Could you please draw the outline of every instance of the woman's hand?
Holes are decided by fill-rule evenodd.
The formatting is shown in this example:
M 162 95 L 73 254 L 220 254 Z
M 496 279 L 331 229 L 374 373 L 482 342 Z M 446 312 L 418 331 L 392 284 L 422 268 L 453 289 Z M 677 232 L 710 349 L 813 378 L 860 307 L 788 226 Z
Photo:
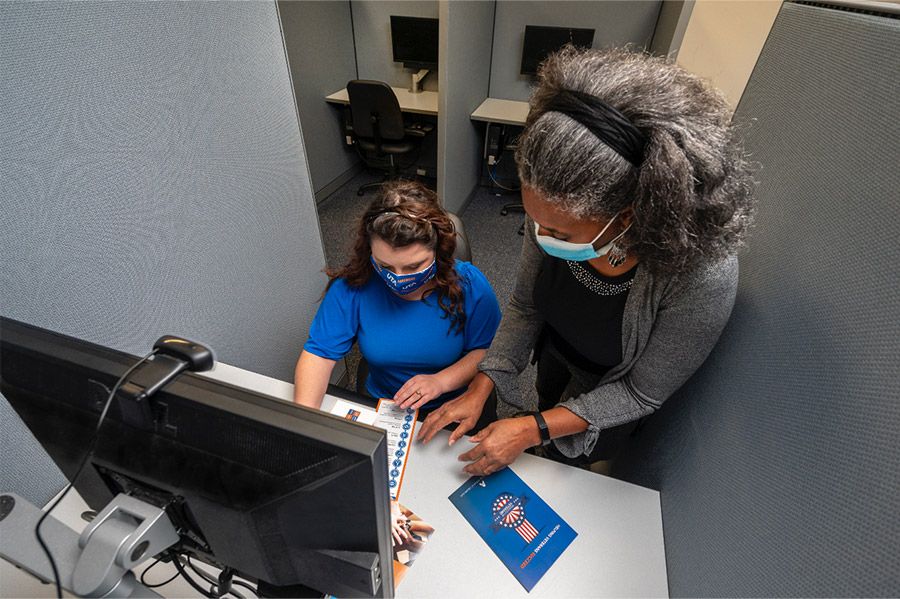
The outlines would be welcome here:
M 459 389 L 472 382 L 477 373 L 477 365 L 485 353 L 484 349 L 479 349 L 467 353 L 454 363 L 433 375 L 417 375 L 411 378 L 398 390 L 393 399 L 396 405 L 404 409 L 411 408 L 416 409 L 448 392 Z
M 401 545 L 410 540 L 411 536 L 406 526 L 407 522 L 407 517 L 401 512 L 397 501 L 391 500 L 391 523 L 392 545 Z
M 440 430 L 452 422 L 458 422 L 459 426 L 450 435 L 449 445 L 453 445 L 457 440 L 474 427 L 494 386 L 490 378 L 480 372 L 475 376 L 466 392 L 456 398 L 445 403 L 430 414 L 423 423 L 417 436 L 418 439 L 426 443 Z
M 443 389 L 441 378 L 437 375 L 416 375 L 409 379 L 398 391 L 393 398 L 395 404 L 399 407 L 405 409 L 410 408 L 417 409 L 429 402 L 439 397 L 448 390 Z
M 534 418 L 526 417 L 504 419 L 490 424 L 468 440 L 479 445 L 458 457 L 460 461 L 472 462 L 463 468 L 463 472 L 470 475 L 485 475 L 493 473 L 514 462 L 525 449 L 540 444 L 541 440 L 540 433 Z

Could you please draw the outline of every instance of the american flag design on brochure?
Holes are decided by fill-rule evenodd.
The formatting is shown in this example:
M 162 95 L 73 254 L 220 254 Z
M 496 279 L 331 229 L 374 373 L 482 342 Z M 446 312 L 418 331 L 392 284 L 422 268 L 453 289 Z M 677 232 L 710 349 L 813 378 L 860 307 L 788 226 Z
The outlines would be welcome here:
M 539 532 L 525 517 L 524 505 L 529 500 L 525 493 L 518 497 L 508 492 L 504 492 L 497 496 L 492 505 L 492 512 L 494 523 L 490 526 L 495 533 L 502 529 L 511 529 L 518 533 L 527 544 L 533 541 Z
M 488 476 L 472 477 L 450 496 L 450 500 L 526 590 L 531 590 L 578 535 L 555 511 L 508 467 Z

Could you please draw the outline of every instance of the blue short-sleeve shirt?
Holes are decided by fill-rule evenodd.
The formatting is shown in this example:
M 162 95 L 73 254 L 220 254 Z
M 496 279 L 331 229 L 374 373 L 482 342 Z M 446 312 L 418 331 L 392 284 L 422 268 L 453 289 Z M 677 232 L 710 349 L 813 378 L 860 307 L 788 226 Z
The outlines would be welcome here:
M 433 374 L 451 365 L 473 350 L 485 349 L 490 345 L 499 323 L 501 315 L 496 297 L 484 274 L 469 262 L 456 261 L 455 268 L 461 280 L 466 321 L 462 331 L 450 330 L 450 322 L 434 294 L 419 301 L 408 301 L 397 296 L 375 275 L 361 286 L 351 287 L 342 279 L 335 280 L 323 299 L 311 327 L 305 350 L 326 359 L 336 360 L 346 355 L 356 339 L 369 365 L 369 376 L 365 387 L 374 397 L 391 398 L 408 379 L 417 374 Z M 427 405 L 433 407 L 461 394 L 465 387 L 445 394 Z

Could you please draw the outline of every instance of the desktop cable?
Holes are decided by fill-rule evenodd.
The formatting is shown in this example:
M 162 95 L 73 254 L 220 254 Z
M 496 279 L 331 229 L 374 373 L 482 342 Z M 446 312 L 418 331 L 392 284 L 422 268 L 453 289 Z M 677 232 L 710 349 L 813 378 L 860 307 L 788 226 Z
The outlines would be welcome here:
M 139 582 L 149 589 L 158 588 L 170 583 L 180 575 L 177 571 L 173 576 L 163 582 L 151 584 L 145 581 L 145 577 L 150 570 L 161 562 L 161 558 L 157 557 L 154 562 L 143 571 L 140 577 Z
M 503 189 L 511 192 L 515 192 L 521 190 L 521 186 L 517 188 L 512 188 L 506 187 L 499 182 L 495 175 L 495 170 L 497 165 L 502 161 L 499 157 L 489 169 L 489 175 L 493 183 Z
M 217 597 L 221 597 L 227 594 L 231 594 L 239 599 L 244 599 L 244 597 L 232 589 L 233 586 L 240 586 L 245 588 L 257 594 L 257 590 L 249 584 L 243 581 L 234 578 L 235 571 L 227 567 L 221 570 L 217 579 L 210 574 L 204 572 L 195 566 L 191 560 L 189 555 L 186 554 L 187 565 L 199 576 L 214 586 L 210 589 L 210 593 Z
M 189 576 L 181 563 L 179 556 L 176 556 L 174 560 L 174 564 L 180 575 L 196 590 L 208 599 L 216 599 L 216 596 L 206 591 L 194 580 Z
M 113 400 L 121 388 L 124 396 L 119 398 L 124 420 L 137 426 L 150 426 L 148 400 L 152 395 L 185 370 L 201 372 L 211 369 L 214 363 L 213 352 L 205 346 L 178 337 L 166 335 L 160 338 L 154 344 L 153 349 L 125 372 L 114 385 L 103 407 L 89 445 L 70 482 L 50 508 L 46 510 L 35 526 L 35 535 L 50 564 L 53 573 L 58 599 L 62 599 L 62 589 L 57 565 L 40 531 L 42 524 L 73 487 L 96 449 L 99 434 Z M 143 364 L 149 364 L 145 370 L 137 371 Z M 157 354 L 161 355 L 158 360 L 150 361 Z M 130 380 L 131 375 L 136 372 L 135 380 Z
M 38 541 L 50 563 L 54 576 L 58 599 L 63 599 L 62 590 L 56 563 L 40 532 L 41 525 L 50 514 L 59 504 L 73 487 L 94 451 L 101 427 L 113 399 L 119 388 L 129 375 L 160 350 L 154 348 L 153 350 L 132 366 L 121 376 L 112 389 L 104 405 L 88 448 L 73 476 L 71 481 L 53 504 L 48 508 L 35 526 L 35 535 Z

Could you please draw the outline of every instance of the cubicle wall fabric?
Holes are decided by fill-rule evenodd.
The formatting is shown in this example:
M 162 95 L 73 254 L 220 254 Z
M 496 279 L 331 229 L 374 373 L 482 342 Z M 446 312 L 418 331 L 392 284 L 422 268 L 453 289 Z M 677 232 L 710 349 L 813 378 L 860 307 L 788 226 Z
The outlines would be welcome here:
M 49 458 L 33 435 L 6 399 L 0 393 L 0 444 L 5 454 L 0 462 L 0 492 L 14 491 L 30 502 L 38 506 L 44 506 L 62 489 L 67 481 L 59 469 Z
M 483 127 L 459 126 L 454 124 L 467 123 L 471 115 L 489 94 L 490 62 L 483 57 L 491 55 L 492 30 L 495 7 L 494 2 L 449 2 L 442 4 L 441 25 L 448 39 L 456 40 L 442 55 L 440 78 L 442 92 L 439 97 L 439 110 L 438 137 L 442 140 L 438 153 L 438 192 L 449 212 L 461 213 L 478 185 L 483 149 Z
M 313 187 L 320 202 L 361 168 L 357 151 L 345 143 L 345 132 L 339 109 L 325 102 L 324 97 L 343 88 L 349 80 L 358 79 L 357 73 L 350 2 L 279 0 L 278 6 L 287 53 L 306 146 L 317 150 L 307 155 Z
M 786 3 L 778 16 L 734 117 L 745 129 L 746 148 L 760 165 L 757 226 L 740 260 L 741 277 L 735 310 L 720 342 L 702 369 L 655 415 L 616 465 L 616 475 L 661 490 L 670 593 L 674 596 L 897 596 L 900 592 L 900 509 L 900 242 L 900 172 L 897 168 L 900 20 L 832 8 Z
M 3 266 L 0 293 L 2 315 L 142 356 L 162 334 L 176 334 L 208 343 L 223 362 L 289 381 L 325 283 L 323 249 L 275 2 L 44 2 L 5 2 L 0 13 L 0 60 L 3 82 L 0 90 L 0 179 L 3 201 L 0 249 Z

